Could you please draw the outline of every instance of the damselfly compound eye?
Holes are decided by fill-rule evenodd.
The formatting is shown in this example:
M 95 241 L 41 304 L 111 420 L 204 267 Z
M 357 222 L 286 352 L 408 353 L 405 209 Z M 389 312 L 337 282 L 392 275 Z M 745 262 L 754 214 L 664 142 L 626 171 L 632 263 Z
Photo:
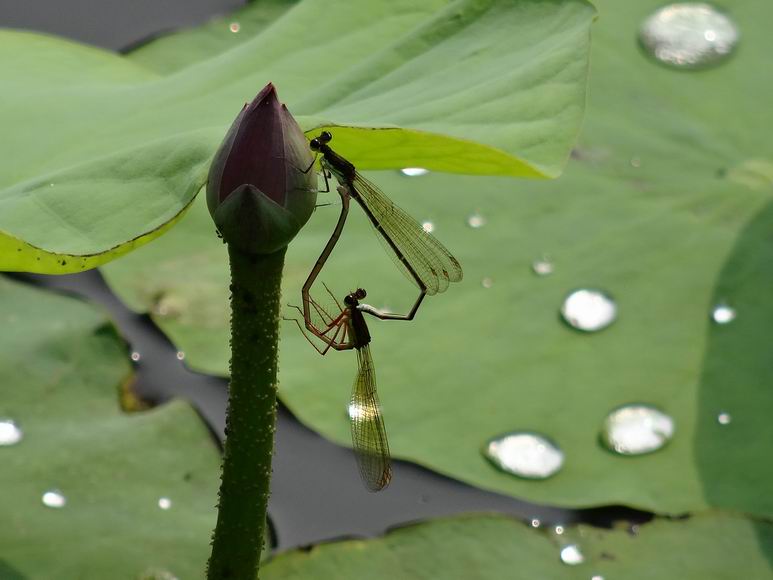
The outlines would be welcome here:
M 315 138 L 310 141 L 310 146 L 311 150 L 316 151 L 320 150 L 320 142 L 318 138 Z
M 332 134 L 328 131 L 323 131 L 318 138 L 320 142 L 325 143 L 330 142 L 332 139 Z

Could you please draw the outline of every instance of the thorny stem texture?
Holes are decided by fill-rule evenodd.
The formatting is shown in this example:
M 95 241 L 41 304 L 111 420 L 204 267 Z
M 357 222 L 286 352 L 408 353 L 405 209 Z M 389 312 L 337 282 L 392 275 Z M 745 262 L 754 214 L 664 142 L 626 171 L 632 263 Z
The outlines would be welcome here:
M 208 580 L 256 580 L 265 530 L 276 417 L 277 365 L 281 278 L 285 249 L 266 255 L 246 254 L 229 245 L 231 276 L 231 353 L 229 396 L 226 424 L 226 434 L 217 519 L 207 573 Z

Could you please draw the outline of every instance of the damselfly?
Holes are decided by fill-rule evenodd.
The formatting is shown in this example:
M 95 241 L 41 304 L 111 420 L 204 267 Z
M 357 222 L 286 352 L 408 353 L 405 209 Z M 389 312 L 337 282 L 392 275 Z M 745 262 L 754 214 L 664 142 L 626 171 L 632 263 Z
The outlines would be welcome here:
M 338 311 L 332 312 L 310 297 L 310 304 L 319 322 L 315 323 L 304 316 L 307 328 L 326 345 L 321 348 L 308 337 L 297 319 L 293 319 L 304 335 L 319 353 L 325 355 L 331 347 L 336 350 L 356 350 L 358 368 L 348 409 L 353 446 L 361 477 L 368 491 L 380 491 L 389 484 L 392 475 L 390 455 L 385 427 L 377 394 L 375 370 L 369 348 L 371 337 L 363 313 L 367 311 L 377 317 L 379 311 L 371 312 L 362 308 L 369 305 L 359 304 L 366 295 L 365 289 L 358 289 L 345 297 L 343 307 L 328 290 L 336 305 Z
M 342 231 L 348 210 L 348 197 L 355 199 L 362 208 L 381 239 L 390 249 L 398 266 L 420 289 L 420 294 L 409 312 L 404 315 L 383 312 L 384 318 L 411 320 L 415 315 L 424 297 L 445 291 L 450 283 L 460 281 L 463 276 L 461 265 L 437 239 L 425 230 L 418 222 L 388 199 L 386 195 L 357 172 L 355 166 L 332 150 L 328 144 L 332 139 L 332 133 L 324 131 L 318 136 L 310 141 L 311 150 L 322 154 L 321 164 L 326 183 L 329 174 L 334 175 L 341 186 L 337 189 L 341 196 L 344 209 L 328 246 L 331 251 Z M 310 289 L 330 252 L 326 256 L 323 252 L 303 288 L 304 304 L 308 300 Z

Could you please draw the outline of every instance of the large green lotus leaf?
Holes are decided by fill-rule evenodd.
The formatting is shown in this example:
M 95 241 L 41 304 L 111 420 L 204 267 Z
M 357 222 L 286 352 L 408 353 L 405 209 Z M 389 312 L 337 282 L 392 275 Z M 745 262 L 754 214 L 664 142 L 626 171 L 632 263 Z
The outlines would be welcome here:
M 0 277 L 0 415 L 16 420 L 25 435 L 18 445 L 0 448 L 4 467 L 0 473 L 0 576 L 4 578 L 57 579 L 90 578 L 135 579 L 145 572 L 165 570 L 181 578 L 200 578 L 209 552 L 209 540 L 214 521 L 219 455 L 208 432 L 192 408 L 179 401 L 152 410 L 125 414 L 118 406 L 122 388 L 132 375 L 125 346 L 102 312 L 80 301 L 36 290 Z M 44 492 L 59 488 L 68 501 L 62 509 L 45 507 L 41 500 Z M 172 501 L 169 510 L 160 509 L 158 500 L 164 496 Z
M 483 488 L 553 504 L 579 506 L 621 503 L 674 514 L 716 506 L 771 516 L 773 499 L 766 491 L 773 474 L 767 443 L 772 440 L 773 376 L 765 349 L 773 326 L 773 305 L 765 299 L 773 258 L 771 192 L 772 151 L 766 131 L 773 86 L 760 80 L 772 47 L 760 16 L 772 10 L 766 3 L 741 5 L 732 13 L 747 40 L 737 56 L 716 69 L 687 73 L 662 68 L 642 54 L 635 43 L 638 25 L 658 2 L 635 6 L 603 5 L 594 60 L 593 98 L 583 138 L 564 176 L 554 183 L 432 174 L 414 179 L 382 171 L 369 176 L 417 219 L 433 221 L 436 235 L 454 252 L 465 268 L 465 280 L 442 295 L 428 298 L 414 323 L 372 322 L 373 350 L 392 453 Z M 220 374 L 227 373 L 227 273 L 223 246 L 208 233 L 206 209 L 197 203 L 175 231 L 105 270 L 111 284 L 135 309 L 151 311 L 197 369 Z M 333 352 L 319 358 L 290 321 L 284 329 L 281 353 L 281 396 L 300 419 L 341 444 L 350 441 L 345 409 L 356 365 L 354 354 Z M 360 285 L 369 290 L 368 302 L 407 309 L 415 292 L 385 257 L 356 206 L 337 250 L 322 276 L 338 297 Z M 617 405 L 637 401 L 656 404 L 676 419 L 676 437 L 663 451 L 642 457 L 619 457 L 599 446 L 598 435 L 605 415 Z M 518 429 L 541 431 L 555 440 L 567 455 L 563 471 L 547 481 L 525 481 L 497 471 L 481 456 L 480 447 L 492 436 Z M 566 293 L 584 285 L 610 291 L 619 304 L 619 321 L 599 334 L 579 334 L 560 322 L 558 310 Z M 287 253 L 285 302 L 300 303 L 299 289 L 333 227 L 339 207 L 321 207 Z M 723 299 L 737 307 L 738 319 L 726 327 L 712 324 L 709 311 Z M 544 254 L 551 256 L 556 272 L 547 278 L 533 275 L 530 263 Z M 477 210 L 488 222 L 479 229 L 467 227 L 466 218 Z M 733 415 L 730 425 L 720 425 L 715 418 L 723 411 Z
M 169 74 L 196 63 L 210 58 L 249 41 L 269 27 L 286 12 L 297 4 L 298 0 L 262 0 L 258 2 L 252 2 L 230 14 L 214 18 L 207 23 L 198 27 L 160 36 L 133 49 L 126 55 L 130 60 L 146 68 L 162 74 Z
M 159 235 L 185 209 L 204 181 L 207 162 L 242 105 L 270 80 L 275 86 L 306 129 L 335 128 L 337 148 L 360 167 L 384 168 L 420 165 L 447 171 L 541 177 L 558 175 L 578 132 L 585 101 L 590 25 L 595 12 L 585 0 L 458 1 L 437 0 L 421 3 L 372 0 L 352 4 L 305 0 L 287 11 L 272 2 L 250 7 L 250 20 L 261 26 L 248 40 L 164 77 L 141 67 L 124 57 L 55 38 L 14 31 L 0 31 L 0 75 L 4 80 L 0 123 L 6 136 L 0 145 L 0 269 L 60 273 L 77 271 L 106 262 Z M 185 53 L 201 36 L 193 33 L 162 51 Z
M 554 580 L 587 580 L 591 578 L 623 578 L 627 580 L 675 579 L 686 580 L 734 580 L 738 578 L 773 579 L 770 559 L 773 554 L 773 525 L 757 524 L 740 517 L 717 515 L 681 521 L 659 520 L 646 525 L 634 536 L 622 529 L 602 530 L 583 526 L 566 530 L 563 535 L 532 529 L 522 523 L 504 517 L 486 516 L 470 516 L 436 521 L 398 529 L 379 539 L 326 544 L 309 550 L 286 553 L 267 564 L 260 574 L 267 580 L 288 580 L 312 578 L 316 580 L 373 580 L 399 577 L 414 580 L 488 580 L 498 578 L 513 580 L 549 579 Z M 575 541 L 585 555 L 585 562 L 574 566 L 563 564 L 559 556 L 561 548 Z

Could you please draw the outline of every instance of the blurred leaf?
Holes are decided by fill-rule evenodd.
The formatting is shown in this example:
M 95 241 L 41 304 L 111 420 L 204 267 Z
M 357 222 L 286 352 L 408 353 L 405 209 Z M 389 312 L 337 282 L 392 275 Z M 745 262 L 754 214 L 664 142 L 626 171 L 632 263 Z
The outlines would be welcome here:
M 773 84 L 760 81 L 773 48 L 763 17 L 773 9 L 762 1 L 737 6 L 732 13 L 746 39 L 737 56 L 716 69 L 687 73 L 661 67 L 641 53 L 635 42 L 640 21 L 660 4 L 654 1 L 628 6 L 603 3 L 594 53 L 594 77 L 591 104 L 584 134 L 564 177 L 552 183 L 430 174 L 416 179 L 382 171 L 369 176 L 416 218 L 434 222 L 436 236 L 454 252 L 465 268 L 465 282 L 427 300 L 414 323 L 372 322 L 373 350 L 392 453 L 474 485 L 540 502 L 570 506 L 621 504 L 675 514 L 717 506 L 771 517 L 773 499 L 766 491 L 773 475 L 768 446 L 773 437 L 773 371 L 767 351 L 773 325 L 773 304 L 767 297 L 773 262 L 771 187 L 765 185 L 773 153 L 766 127 L 773 125 Z M 201 235 L 206 209 L 195 206 L 174 233 L 106 269 L 111 284 L 134 308 L 165 313 L 155 318 L 198 369 L 220 374 L 227 373 L 227 278 L 221 245 Z M 345 410 L 356 367 L 352 352 L 318 357 L 291 323 L 286 323 L 281 352 L 281 396 L 300 420 L 344 445 L 350 438 Z M 359 285 L 367 289 L 369 303 L 405 310 L 416 294 L 385 256 L 356 207 L 336 251 L 321 277 L 339 297 Z M 614 406 L 635 401 L 654 403 L 676 419 L 676 437 L 663 451 L 643 457 L 619 457 L 601 448 L 597 439 L 604 417 Z M 526 481 L 498 472 L 480 455 L 479 447 L 492 436 L 516 429 L 538 430 L 554 439 L 567 454 L 563 470 L 549 481 Z M 619 304 L 619 321 L 599 334 L 578 334 L 559 321 L 558 311 L 566 293 L 584 285 L 609 290 Z M 299 304 L 300 287 L 330 233 L 339 207 L 321 207 L 288 252 L 284 301 Z M 738 309 L 738 319 L 728 326 L 712 325 L 709 311 L 722 299 Z M 547 253 L 556 265 L 554 275 L 537 278 L 530 265 Z M 466 218 L 477 211 L 488 221 L 481 229 L 467 227 Z M 733 415 L 729 426 L 716 422 L 720 411 Z M 484 276 L 494 281 L 489 290 L 480 286 Z
M 0 415 L 16 420 L 25 435 L 18 445 L 2 448 L 3 468 L 0 474 L 0 520 L 0 577 L 37 579 L 110 578 L 135 579 L 148 570 L 166 570 L 181 578 L 200 578 L 209 552 L 209 538 L 214 525 L 219 455 L 204 424 L 186 403 L 172 402 L 151 411 L 123 414 L 119 407 L 120 389 L 132 377 L 125 346 L 103 314 L 78 300 L 42 292 L 0 277 L 0 318 L 5 332 L 0 333 Z M 45 508 L 41 500 L 43 493 L 58 488 L 67 499 L 62 509 Z M 161 496 L 172 500 L 168 511 L 158 507 Z
M 51 37 L 7 30 L 0 32 L 0 75 L 4 80 L 5 105 L 0 112 L 0 124 L 8 137 L 0 144 L 0 269 L 60 273 L 78 271 L 110 260 L 155 237 L 184 210 L 203 183 L 208 160 L 243 103 L 271 80 L 306 129 L 335 128 L 337 149 L 363 168 L 390 168 L 418 165 L 454 172 L 546 177 L 559 174 L 578 132 L 585 101 L 590 24 L 595 12 L 585 0 L 458 1 L 435 0 L 421 4 L 375 0 L 351 4 L 304 0 L 285 13 L 281 5 L 260 2 L 249 8 L 249 22 L 260 23 L 260 30 L 240 45 L 216 54 L 162 78 L 120 56 Z M 201 34 L 189 33 L 162 43 L 156 58 L 184 52 L 201 41 Z
M 773 554 L 773 525 L 757 524 L 762 533 L 759 544 L 755 537 L 755 524 L 740 517 L 721 515 L 680 521 L 659 520 L 641 527 L 636 537 L 623 530 L 603 530 L 589 527 L 569 528 L 563 536 L 554 535 L 550 531 L 534 530 L 521 523 L 504 517 L 486 516 L 470 516 L 436 521 L 395 530 L 383 538 L 365 541 L 349 541 L 322 545 L 311 550 L 286 553 L 273 560 L 261 571 L 264 579 L 367 580 L 398 577 L 419 580 L 441 578 L 445 580 L 486 580 L 497 578 L 516 580 L 548 579 L 555 580 L 587 580 L 592 577 L 646 580 L 661 578 L 688 580 L 734 580 L 738 578 L 773 579 L 770 559 Z M 561 547 L 576 541 L 585 556 L 585 562 L 575 566 L 564 565 L 559 558 Z

